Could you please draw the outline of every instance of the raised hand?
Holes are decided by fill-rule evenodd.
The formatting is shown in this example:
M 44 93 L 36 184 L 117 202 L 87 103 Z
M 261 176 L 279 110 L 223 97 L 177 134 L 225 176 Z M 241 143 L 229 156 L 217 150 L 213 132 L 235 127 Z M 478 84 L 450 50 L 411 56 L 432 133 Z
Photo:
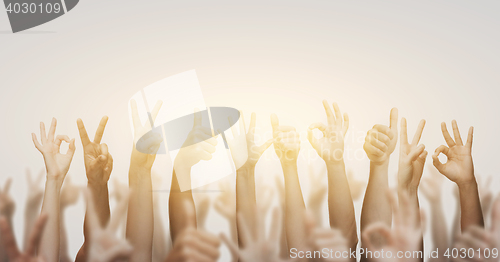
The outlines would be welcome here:
M 11 197 L 10 197 L 9 193 L 12 182 L 12 178 L 8 178 L 4 185 L 3 189 L 0 189 L 0 214 L 1 216 L 5 216 L 7 219 L 11 220 L 15 210 L 15 203 Z
M 159 101 L 156 103 L 145 124 L 142 124 L 138 113 L 136 101 L 131 99 L 131 104 L 132 120 L 134 128 L 134 142 L 132 154 L 131 159 L 131 165 L 138 167 L 143 167 L 149 170 L 151 169 L 153 164 L 156 157 L 157 152 L 163 139 L 161 134 L 157 132 L 149 132 L 151 131 L 157 116 L 161 108 L 163 102 Z M 141 137 L 147 134 L 148 136 L 146 139 Z M 138 139 L 142 139 L 140 143 L 136 143 L 140 140 Z
M 75 140 L 63 135 L 59 135 L 55 138 L 55 133 L 57 122 L 55 118 L 53 118 L 48 134 L 46 135 L 44 123 L 40 123 L 40 132 L 41 144 L 37 139 L 36 135 L 32 133 L 32 138 L 36 148 L 41 152 L 44 158 L 47 173 L 47 177 L 41 213 L 48 215 L 48 221 L 40 244 L 39 251 L 41 255 L 45 260 L 52 261 L 58 260 L 59 256 L 60 242 L 60 192 L 62 185 L 70 166 L 75 150 Z M 60 148 L 62 141 L 69 143 L 69 148 L 66 154 L 60 154 Z
M 127 261 L 131 255 L 132 251 L 131 245 L 124 239 L 120 239 L 116 237 L 116 232 L 126 212 L 128 198 L 127 194 L 124 199 L 117 204 L 115 211 L 109 222 L 105 227 L 101 226 L 97 212 L 94 203 L 91 191 L 87 189 L 86 193 L 87 211 L 87 221 L 89 229 L 88 253 L 88 262 L 102 262 L 123 261 Z
M 400 145 L 399 170 L 398 171 L 398 186 L 405 190 L 416 193 L 418 187 L 422 176 L 427 153 L 424 144 L 418 145 L 425 125 L 425 120 L 421 120 L 411 143 L 408 142 L 407 133 L 407 126 L 406 119 L 402 118 L 401 122 Z
M 447 144 L 449 147 L 442 145 L 437 148 L 433 156 L 433 163 L 437 170 L 451 181 L 455 182 L 459 189 L 461 211 L 461 226 L 463 232 L 470 226 L 473 225 L 484 226 L 483 216 L 476 179 L 475 179 L 473 162 L 471 153 L 473 138 L 473 127 L 470 127 L 467 140 L 465 145 L 463 144 L 457 124 L 453 119 L 452 126 L 455 139 L 452 139 L 448 131 L 444 122 L 440 125 Z M 447 156 L 447 163 L 441 163 L 438 157 L 442 153 Z
M 273 131 L 274 145 L 275 151 L 282 165 L 292 164 L 296 164 L 298 156 L 300 149 L 300 139 L 299 134 L 294 127 L 284 126 L 280 126 L 278 118 L 275 114 L 271 114 L 271 122 Z
M 244 166 L 249 168 L 253 168 L 257 163 L 259 159 L 262 155 L 273 142 L 272 138 L 258 147 L 255 143 L 256 118 L 256 114 L 252 112 L 249 129 L 247 133 L 246 129 L 245 120 L 244 120 L 242 111 L 240 111 L 239 130 L 241 131 L 238 133 L 231 118 L 229 118 L 229 124 L 231 125 L 231 129 L 233 137 L 233 139 L 226 139 L 231 152 L 233 160 L 237 169 Z
M 31 173 L 29 169 L 26 169 L 26 177 L 28 188 L 28 194 L 26 204 L 26 211 L 31 210 L 36 210 L 36 213 L 37 212 L 41 211 L 39 209 L 42 202 L 43 196 L 43 189 L 41 186 L 42 180 L 44 176 L 44 172 L 42 169 L 39 173 L 37 177 L 33 180 Z
M 108 118 L 106 115 L 101 119 L 92 143 L 90 140 L 82 120 L 78 118 L 77 123 L 84 153 L 84 160 L 87 178 L 89 184 L 100 185 L 106 184 L 108 182 L 113 166 L 113 157 L 109 154 L 107 145 L 105 143 L 101 144 L 101 141 Z
M 36 251 L 41 241 L 42 233 L 44 229 L 47 219 L 47 215 L 41 215 L 36 221 L 32 231 L 29 236 L 25 250 L 22 252 L 18 249 L 14 233 L 13 233 L 10 225 L 5 217 L 0 217 L 0 229 L 2 237 L 2 244 L 5 250 L 9 260 L 7 261 L 16 262 L 42 262 L 46 261 L 41 257 L 36 255 Z
M 371 257 L 370 260 L 379 261 L 421 261 L 422 258 L 415 257 L 413 258 L 403 258 L 399 259 L 395 254 L 400 251 L 404 252 L 409 251 L 413 254 L 420 250 L 420 246 L 422 241 L 422 230 L 417 220 L 419 210 L 409 203 L 409 198 L 404 194 L 399 195 L 401 203 L 398 206 L 395 194 L 389 193 L 388 196 L 393 209 L 393 213 L 394 221 L 392 229 L 384 223 L 379 222 L 371 225 L 366 228 L 363 233 L 363 243 L 368 249 L 370 251 L 374 252 L 383 250 L 387 254 L 389 250 L 393 254 L 392 258 L 379 258 Z M 373 235 L 378 233 L 385 238 L 385 244 L 381 246 L 377 246 L 372 243 L 372 239 Z
M 367 154 L 368 157 L 372 163 L 379 164 L 385 163 L 387 161 L 394 150 L 397 143 L 397 133 L 398 111 L 396 108 L 392 108 L 390 115 L 390 125 L 388 126 L 377 124 L 372 129 L 368 131 L 363 148 Z
M 26 168 L 26 177 L 28 188 L 28 193 L 25 208 L 25 218 L 23 243 L 23 247 L 27 248 L 29 236 L 30 232 L 31 233 L 36 220 L 40 213 L 40 208 L 43 198 L 44 191 L 41 185 L 44 175 L 45 171 L 41 170 L 33 182 L 30 170 Z
M 322 206 L 326 198 L 327 194 L 328 187 L 323 181 L 322 177 L 325 176 L 326 170 L 323 169 L 319 172 L 315 172 L 313 166 L 309 164 L 309 170 L 310 186 L 308 202 L 307 207 L 313 214 L 315 220 L 317 224 L 322 225 Z
M 441 202 L 443 177 L 435 172 L 433 172 L 432 167 L 428 167 L 429 171 L 430 169 L 430 175 L 422 177 L 422 182 L 423 184 L 421 188 L 420 186 L 420 190 L 427 199 L 431 204 Z
M 333 161 L 339 161 L 343 160 L 344 144 L 344 138 L 348 129 L 349 123 L 349 119 L 347 113 L 344 113 L 343 120 L 342 122 L 342 116 L 337 103 L 333 103 L 335 114 L 335 116 L 326 100 L 322 101 L 327 115 L 328 124 L 326 125 L 320 122 L 312 124 L 308 129 L 308 140 L 317 152 L 319 156 L 323 158 L 327 163 Z M 314 137 L 313 132 L 314 129 L 319 129 L 323 134 L 322 138 L 319 139 Z
M 367 184 L 367 182 L 363 180 L 358 180 L 355 176 L 353 171 L 348 169 L 347 173 L 347 177 L 351 194 L 353 201 L 360 199 L 362 195 L 365 191 Z
M 274 209 L 272 218 L 271 231 L 268 237 L 265 236 L 265 217 L 262 212 L 256 208 L 254 217 L 245 219 L 242 215 L 238 215 L 238 226 L 241 227 L 240 239 L 244 242 L 244 249 L 238 249 L 237 245 L 230 241 L 226 235 L 222 233 L 221 238 L 228 247 L 233 257 L 239 257 L 239 261 L 248 262 L 258 261 L 267 262 L 271 262 L 284 261 L 279 256 L 279 239 L 281 228 L 281 221 L 279 209 Z M 256 232 L 252 232 L 248 219 L 254 219 L 256 222 Z
M 184 218 L 187 222 L 188 226 L 177 236 L 173 245 L 173 249 L 169 253 L 165 262 L 177 262 L 200 261 L 213 262 L 217 261 L 220 255 L 219 250 L 220 242 L 219 238 L 207 232 L 203 232 L 196 229 L 196 220 L 194 212 L 189 208 L 187 208 L 186 217 Z
M 80 187 L 75 185 L 71 182 L 70 176 L 68 176 L 65 181 L 62 188 L 60 198 L 61 208 L 65 208 L 69 206 L 74 205 L 78 200 L 80 193 Z
M 491 216 L 491 227 L 487 229 L 474 225 L 465 231 L 463 235 L 458 236 L 454 247 L 460 251 L 459 257 L 455 261 L 462 261 L 497 262 L 499 261 L 500 239 L 500 194 L 496 199 L 493 204 Z M 471 258 L 466 252 L 470 249 L 476 250 Z M 486 259 L 485 254 L 490 254 Z
M 212 155 L 216 149 L 217 141 L 215 137 L 212 137 L 212 131 L 208 128 L 202 126 L 202 116 L 199 111 L 194 113 L 194 120 L 193 129 L 192 129 L 174 161 L 174 166 L 175 172 L 179 175 L 180 172 L 186 172 L 190 171 L 191 167 L 198 163 L 199 161 L 203 160 L 207 161 L 212 159 Z
M 63 181 L 69 169 L 75 150 L 75 139 L 70 140 L 68 136 L 64 135 L 55 136 L 57 121 L 54 117 L 53 119 L 47 136 L 44 122 L 40 122 L 40 134 L 41 144 L 37 139 L 36 135 L 32 132 L 32 139 L 35 146 L 43 155 L 47 172 L 47 178 L 54 179 L 61 184 Z M 69 148 L 65 155 L 60 153 L 60 148 L 62 141 L 69 143 Z
M 452 120 L 452 126 L 455 140 L 450 135 L 444 122 L 441 125 L 443 135 L 448 147 L 443 145 L 439 146 L 435 151 L 434 155 L 432 156 L 434 165 L 438 170 L 442 174 L 455 183 L 460 186 L 464 184 L 475 183 L 474 168 L 471 154 L 473 138 L 473 127 L 470 127 L 466 143 L 463 144 L 457 124 L 456 120 Z M 441 163 L 438 157 L 442 152 L 448 159 L 446 163 Z
M 306 214 L 306 218 L 307 238 L 308 248 L 310 251 L 323 250 L 329 250 L 331 255 L 336 254 L 342 254 L 342 252 L 349 253 L 349 244 L 347 240 L 343 236 L 341 231 L 336 229 L 330 228 L 324 228 L 318 227 L 314 220 L 310 214 Z M 342 257 L 339 258 L 335 257 L 323 257 L 307 260 L 310 261 L 339 262 L 342 261 L 356 261 L 356 258 Z

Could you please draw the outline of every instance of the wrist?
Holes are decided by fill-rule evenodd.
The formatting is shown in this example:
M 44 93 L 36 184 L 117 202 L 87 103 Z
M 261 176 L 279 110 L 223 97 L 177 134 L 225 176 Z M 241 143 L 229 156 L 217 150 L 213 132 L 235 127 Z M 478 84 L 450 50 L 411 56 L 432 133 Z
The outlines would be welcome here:
M 59 191 L 61 190 L 64 179 L 64 177 L 51 175 L 52 174 L 48 174 L 47 176 L 46 185 L 46 190 L 49 188 L 55 189 Z
M 477 191 L 477 183 L 474 177 L 470 180 L 465 181 L 461 182 L 458 182 L 456 183 L 459 189 L 459 192 L 467 192 L 473 190 Z
M 417 186 L 409 184 L 410 185 L 398 185 L 398 194 L 404 193 L 405 194 L 409 196 L 414 196 L 418 194 L 418 184 Z
M 237 176 L 253 176 L 254 174 L 255 166 L 247 165 L 245 164 L 237 170 Z

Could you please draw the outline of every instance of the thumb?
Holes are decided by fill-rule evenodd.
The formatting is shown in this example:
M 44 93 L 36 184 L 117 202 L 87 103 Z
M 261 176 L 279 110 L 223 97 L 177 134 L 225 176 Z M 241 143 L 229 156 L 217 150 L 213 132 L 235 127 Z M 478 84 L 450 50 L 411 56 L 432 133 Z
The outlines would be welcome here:
M 391 130 L 396 131 L 397 131 L 398 115 L 398 109 L 396 108 L 392 108 L 390 114 L 390 126 Z M 396 133 L 395 135 L 397 135 Z
M 279 125 L 279 121 L 277 116 L 276 114 L 272 114 L 271 117 L 271 123 L 273 131 L 274 132 Z

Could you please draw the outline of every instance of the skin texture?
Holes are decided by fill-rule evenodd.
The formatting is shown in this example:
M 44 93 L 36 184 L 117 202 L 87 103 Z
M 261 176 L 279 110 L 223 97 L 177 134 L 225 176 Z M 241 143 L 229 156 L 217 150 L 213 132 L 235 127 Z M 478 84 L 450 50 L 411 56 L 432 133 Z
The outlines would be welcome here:
M 336 103 L 333 104 L 334 113 L 326 100 L 324 100 L 323 105 L 326 112 L 327 120 L 327 125 L 320 123 L 313 124 L 309 127 L 308 134 L 308 140 L 321 158 L 325 161 L 328 173 L 328 203 L 330 226 L 341 230 L 348 242 L 349 247 L 355 248 L 358 242 L 354 206 L 346 174 L 343 156 L 344 150 L 344 138 L 347 132 L 349 124 L 349 119 L 347 113 L 342 117 L 341 111 Z M 317 128 L 324 134 L 322 138 L 318 139 L 314 137 L 312 131 Z
M 390 115 L 390 126 L 376 125 L 368 132 L 365 140 L 364 149 L 370 161 L 370 173 L 369 180 L 364 199 L 361 216 L 361 233 L 363 234 L 368 226 L 380 222 L 390 227 L 392 220 L 392 213 L 390 204 L 386 201 L 386 193 L 388 189 L 388 169 L 390 156 L 394 150 L 397 142 L 397 136 L 398 132 L 397 128 L 398 116 L 398 112 L 396 108 L 392 108 Z M 383 239 L 374 235 L 371 242 L 377 245 L 382 243 Z
M 214 204 L 214 208 L 216 212 L 228 221 L 230 233 L 230 240 L 238 246 L 238 238 L 236 218 L 236 199 L 235 192 L 231 190 L 229 182 L 226 180 L 221 180 L 219 183 L 219 189 L 221 192 L 218 197 L 216 197 Z M 233 256 L 231 261 L 237 261 L 238 258 Z
M 202 118 L 201 113 L 195 111 L 193 128 L 189 134 L 183 146 L 179 151 L 174 162 L 174 167 L 169 202 L 170 229 L 171 237 L 175 250 L 176 240 L 185 230 L 191 226 L 185 218 L 190 214 L 194 214 L 195 220 L 194 228 L 196 228 L 196 213 L 195 206 L 191 190 L 181 191 L 180 180 L 185 185 L 191 185 L 191 167 L 202 160 L 209 161 L 216 149 L 217 142 L 216 138 L 212 136 L 211 130 L 202 126 Z
M 240 213 L 238 216 L 240 231 L 240 237 L 243 242 L 245 247 L 239 249 L 225 234 L 221 234 L 221 238 L 228 247 L 233 257 L 239 257 L 239 261 L 246 262 L 260 261 L 267 262 L 284 261 L 279 256 L 279 243 L 278 239 L 280 234 L 281 226 L 281 221 L 279 209 L 276 208 L 273 212 L 270 234 L 267 237 L 265 233 L 265 212 L 259 208 L 255 208 L 251 218 L 244 218 Z M 255 220 L 255 232 L 252 231 L 247 220 Z
M 40 256 L 36 254 L 36 250 L 38 246 L 40 246 L 41 239 L 47 222 L 47 215 L 42 215 L 35 221 L 32 232 L 28 235 L 29 237 L 24 251 L 20 251 L 17 246 L 16 240 L 10 224 L 4 216 L 0 216 L 0 232 L 3 237 L 1 245 L 4 247 L 8 260 L 12 262 L 43 262 L 47 261 Z
M 67 208 L 75 204 L 78 200 L 80 194 L 81 188 L 73 184 L 72 183 L 69 174 L 66 178 L 61 191 L 60 202 L 60 208 L 61 212 L 60 217 L 61 222 L 60 233 L 61 233 L 60 240 L 60 257 L 59 262 L 68 262 L 73 261 L 69 253 L 68 248 L 68 238 L 65 223 L 65 212 Z
M 90 190 L 86 190 L 87 210 L 87 221 L 89 229 L 89 237 L 88 248 L 89 252 L 88 257 L 88 262 L 102 262 L 125 261 L 129 261 L 133 251 L 132 246 L 125 240 L 116 237 L 116 233 L 123 217 L 124 217 L 127 207 L 128 194 L 124 197 L 123 201 L 117 203 L 113 216 L 105 227 L 101 226 L 99 219 Z
M 393 255 L 400 251 L 408 251 L 412 252 L 421 250 L 422 234 L 422 229 L 416 217 L 418 217 L 418 210 L 413 207 L 410 203 L 408 195 L 400 194 L 400 200 L 399 207 L 395 195 L 389 191 L 388 197 L 393 209 L 394 221 L 392 228 L 384 223 L 380 222 L 373 224 L 366 228 L 363 234 L 363 244 L 371 251 L 391 251 Z M 410 259 L 404 258 L 398 258 L 394 255 L 392 259 L 386 258 L 370 258 L 374 261 L 392 261 L 396 262 L 403 261 L 407 262 L 416 261 L 421 261 L 421 258 L 414 257 Z M 381 235 L 385 238 L 385 243 L 380 245 L 372 242 L 372 238 L 374 233 Z
M 48 134 L 45 133 L 45 127 L 43 123 L 40 124 L 40 134 L 41 142 L 38 141 L 36 135 L 32 133 L 32 138 L 36 148 L 40 151 L 44 158 L 47 174 L 43 203 L 42 204 L 42 214 L 46 214 L 48 218 L 39 248 L 41 256 L 47 261 L 55 261 L 59 260 L 60 237 L 60 193 L 63 182 L 68 171 L 75 151 L 75 140 L 63 135 L 59 135 L 55 138 L 55 133 L 57 122 L 55 118 L 53 118 Z M 66 154 L 60 154 L 60 148 L 62 141 L 69 143 L 69 148 Z
M 231 119 L 229 119 L 233 136 L 233 139 L 228 139 L 227 141 L 230 148 L 232 157 L 236 167 L 238 166 L 236 180 L 236 211 L 245 217 L 253 217 L 252 213 L 256 205 L 255 184 L 255 166 L 262 155 L 272 143 L 272 139 L 265 142 L 263 145 L 257 146 L 255 142 L 256 120 L 256 114 L 252 112 L 248 133 L 246 127 L 243 112 L 240 111 L 239 134 L 233 124 Z M 255 221 L 251 220 L 249 221 L 249 225 L 252 229 L 255 225 L 251 224 Z M 240 226 L 238 225 L 239 221 L 237 221 L 238 235 L 240 235 Z M 247 157 L 245 161 L 242 161 L 243 157 L 240 155 L 245 155 L 246 152 Z M 240 238 L 239 244 L 241 248 L 244 245 Z
M 487 229 L 474 225 L 469 228 L 460 236 L 458 236 L 454 247 L 462 252 L 463 249 L 467 250 L 471 248 L 475 250 L 481 249 L 482 250 L 487 249 L 491 250 L 495 249 L 500 250 L 500 194 L 496 199 L 493 204 L 491 216 L 491 226 Z M 479 252 L 474 252 L 474 257 L 465 256 L 465 258 L 457 258 L 452 261 L 463 261 L 496 262 L 500 259 L 498 257 L 491 256 L 486 259 L 483 252 L 480 256 Z M 463 256 L 461 252 L 459 256 Z
M 217 261 L 220 255 L 219 251 L 220 241 L 218 237 L 207 232 L 203 232 L 196 229 L 196 215 L 191 202 L 185 202 L 186 207 L 184 208 L 185 212 L 184 213 L 185 227 L 183 231 L 181 231 L 174 242 L 173 248 L 166 258 L 165 262 L 179 262 L 198 261 L 213 262 Z
M 150 138 L 146 140 L 144 147 L 150 149 L 150 154 L 146 154 L 138 151 L 136 147 L 136 143 L 134 143 L 130 161 L 129 178 L 130 195 L 128 209 L 126 231 L 126 236 L 133 248 L 130 260 L 139 262 L 152 260 L 152 255 L 154 220 L 151 170 L 158 150 L 162 141 L 161 135 L 157 134 L 153 134 Z M 138 114 L 136 102 L 132 99 L 131 104 L 134 132 L 134 141 L 137 141 L 151 129 L 162 105 L 161 101 L 157 102 L 151 113 L 150 119 L 143 125 Z
M 285 223 L 286 235 L 288 246 L 300 248 L 306 246 L 305 240 L 304 217 L 295 215 L 297 214 L 305 214 L 305 206 L 298 177 L 297 164 L 298 154 L 300 150 L 300 142 L 299 135 L 293 127 L 285 126 L 280 126 L 277 116 L 273 114 L 271 117 L 271 123 L 273 130 L 274 146 L 275 152 L 280 160 L 283 171 L 285 186 Z
M 326 248 L 334 253 L 338 252 L 349 252 L 348 242 L 343 236 L 341 231 L 336 229 L 330 228 L 322 228 L 315 223 L 311 213 L 306 213 L 306 228 L 308 243 L 309 250 L 313 251 L 322 250 Z M 312 261 L 335 262 L 356 261 L 356 258 L 340 258 L 330 257 L 328 258 L 322 258 L 310 259 L 307 261 Z
M 474 173 L 474 167 L 472 157 L 473 127 L 470 127 L 466 143 L 463 144 L 456 120 L 452 120 L 452 125 L 454 136 L 454 140 L 450 135 L 444 122 L 441 125 L 443 135 L 448 147 L 443 145 L 439 146 L 432 157 L 434 165 L 438 171 L 452 181 L 457 184 L 459 190 L 461 210 L 467 210 L 467 212 L 462 212 L 461 217 L 461 227 L 462 231 L 466 230 L 469 226 L 475 225 L 483 227 L 484 223 L 483 217 L 477 184 Z M 448 158 L 446 163 L 441 163 L 438 157 L 442 153 Z
M 94 204 L 98 214 L 98 218 L 102 226 L 106 225 L 109 222 L 110 214 L 109 202 L 108 183 L 113 166 L 113 159 L 108 150 L 107 145 L 101 142 L 108 119 L 105 115 L 101 120 L 95 134 L 93 142 L 90 140 L 83 122 L 81 119 L 76 120 L 82 144 L 84 156 L 84 160 L 87 180 L 88 180 L 87 187 L 92 193 Z M 88 232 L 87 223 L 87 216 L 86 214 L 84 225 L 84 231 L 85 241 L 77 256 L 76 261 L 87 261 L 86 256 L 87 236 Z
M 319 172 L 315 172 L 313 167 L 309 164 L 309 173 L 310 183 L 309 197 L 307 203 L 307 210 L 311 213 L 315 220 L 318 225 L 323 225 L 322 214 L 322 210 L 323 204 L 327 196 L 328 188 L 323 182 L 322 178 L 325 170 L 323 169 Z
M 442 203 L 442 189 L 443 177 L 438 173 L 436 169 L 432 167 L 427 167 L 430 170 L 429 175 L 423 177 L 420 189 L 426 199 L 427 199 L 430 206 L 430 227 L 433 244 L 432 250 L 439 249 L 439 257 L 430 259 L 431 261 L 440 262 L 446 262 L 447 258 L 443 255 L 448 247 L 449 248 L 449 243 L 447 225 Z
M 29 240 L 29 235 L 32 231 L 36 220 L 40 212 L 40 210 L 44 192 L 42 185 L 42 181 L 45 174 L 45 170 L 41 170 L 34 181 L 32 177 L 31 172 L 28 168 L 26 171 L 26 179 L 28 187 L 27 194 L 28 192 L 25 208 L 25 227 L 23 241 L 24 239 L 23 246 L 25 249 L 28 245 L 27 241 Z
M 11 178 L 8 178 L 5 183 L 3 187 L 3 188 L 0 189 L 0 216 L 3 216 L 10 227 L 12 227 L 12 219 L 15 209 L 15 203 L 12 198 L 11 198 L 9 193 L 12 180 Z M 0 248 L 0 261 L 8 261 L 8 258 L 3 245 L 1 245 Z M 0 234 L 0 242 L 1 244 L 3 238 L 4 238 L 3 234 Z M 43 195 L 43 190 L 42 193 Z

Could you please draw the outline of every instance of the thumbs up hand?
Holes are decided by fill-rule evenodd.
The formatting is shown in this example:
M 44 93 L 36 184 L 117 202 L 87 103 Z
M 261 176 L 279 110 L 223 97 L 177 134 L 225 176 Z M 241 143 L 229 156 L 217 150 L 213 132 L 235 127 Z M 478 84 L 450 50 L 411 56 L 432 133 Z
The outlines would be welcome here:
M 294 127 L 286 126 L 280 126 L 278 118 L 274 113 L 271 117 L 271 122 L 273 131 L 274 145 L 275 151 L 282 165 L 291 164 L 296 163 L 300 149 L 300 138 L 299 134 Z
M 397 136 L 398 132 L 397 128 L 398 116 L 398 111 L 396 108 L 392 108 L 390 115 L 390 126 L 381 125 L 377 124 L 367 133 L 365 140 L 364 149 L 367 155 L 371 162 L 378 164 L 382 164 L 389 160 L 390 154 L 394 151 L 397 141 Z
M 217 141 L 215 137 L 212 136 L 212 131 L 208 128 L 202 126 L 202 116 L 201 112 L 196 112 L 194 115 L 194 123 L 193 128 L 188 135 L 183 145 L 175 159 L 174 164 L 175 171 L 179 174 L 179 170 L 185 171 L 190 170 L 190 168 L 202 160 L 208 160 L 212 159 L 212 155 L 216 150 Z

